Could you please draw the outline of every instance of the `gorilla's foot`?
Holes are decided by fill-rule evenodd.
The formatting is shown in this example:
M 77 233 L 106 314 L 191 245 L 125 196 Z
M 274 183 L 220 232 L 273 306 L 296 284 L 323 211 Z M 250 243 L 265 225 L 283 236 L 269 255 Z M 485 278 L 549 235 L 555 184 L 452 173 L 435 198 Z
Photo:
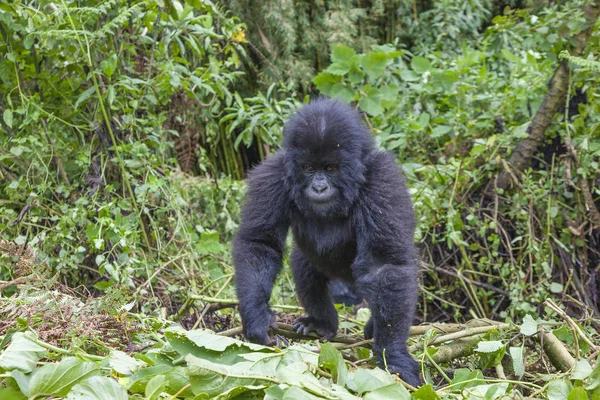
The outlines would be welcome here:
M 306 335 L 310 332 L 316 332 L 320 336 L 322 341 L 328 341 L 332 339 L 336 334 L 336 329 L 330 322 L 318 319 L 311 316 L 300 318 L 292 325 L 296 332 L 301 334 Z

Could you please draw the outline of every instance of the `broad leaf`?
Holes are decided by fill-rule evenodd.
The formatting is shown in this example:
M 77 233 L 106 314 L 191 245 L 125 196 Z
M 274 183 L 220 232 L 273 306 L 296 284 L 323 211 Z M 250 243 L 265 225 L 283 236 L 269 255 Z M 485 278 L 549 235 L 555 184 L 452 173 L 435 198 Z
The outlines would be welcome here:
M 161 394 L 167 386 L 166 376 L 162 375 L 157 375 L 152 378 L 148 383 L 145 389 L 145 398 L 149 400 L 154 400 L 158 399 Z
M 46 395 L 65 396 L 74 385 L 89 377 L 98 373 L 100 368 L 94 363 L 90 362 L 85 362 L 78 358 L 74 357 L 68 357 L 57 363 L 47 364 L 34 372 L 30 382 L 29 393 L 30 397 L 42 395 Z
M 528 314 L 524 317 L 522 325 L 520 327 L 520 333 L 526 336 L 531 336 L 537 333 L 538 325 L 538 323 L 531 317 L 532 316 Z
M 569 400 L 588 400 L 589 398 L 586 391 L 583 387 L 574 387 L 569 394 L 567 398 Z
M 548 385 L 547 394 L 548 400 L 568 400 L 568 395 L 572 389 L 572 385 L 568 381 L 564 380 L 551 380 Z
M 590 376 L 593 370 L 589 362 L 585 359 L 580 359 L 576 364 L 573 369 L 571 373 L 571 378 L 575 380 L 583 380 Z
M 349 63 L 352 58 L 356 56 L 356 52 L 351 48 L 347 46 L 342 45 L 338 45 L 332 47 L 331 59 L 333 63 Z
M 13 113 L 11 109 L 6 109 L 3 114 L 3 119 L 6 124 L 9 128 L 12 128 L 13 120 Z
M 525 368 L 523 351 L 523 347 L 510 347 L 509 351 L 512 359 L 514 374 L 522 378 L 525 372 Z
M 109 364 L 112 369 L 120 374 L 125 375 L 130 375 L 136 372 L 140 368 L 145 364 L 138 360 L 137 360 L 123 352 L 118 350 L 114 350 L 110 352 L 108 360 Z
M 348 64 L 344 62 L 337 62 L 332 64 L 325 70 L 328 72 L 334 75 L 344 75 L 349 72 L 350 68 Z
M 492 353 L 497 351 L 504 347 L 504 346 L 501 341 L 480 341 L 477 347 L 474 351 L 478 352 L 487 353 Z
M 417 56 L 415 56 L 411 61 L 411 67 L 416 73 L 421 74 L 425 73 L 426 72 L 431 71 L 431 65 L 429 61 L 425 58 Z
M 325 343 L 321 346 L 319 358 L 319 366 L 331 372 L 334 377 L 337 384 L 341 386 L 345 386 L 348 373 L 346 365 L 342 356 L 338 350 L 329 343 Z
M 40 358 L 46 355 L 46 350 L 42 347 L 34 342 L 35 338 L 33 334 L 28 332 L 28 333 L 17 332 L 13 336 L 10 344 L 0 355 L 0 368 L 9 371 L 15 369 L 17 369 L 26 373 L 31 372 L 35 367 Z
M 98 376 L 94 376 L 74 386 L 67 396 L 67 400 L 128 400 L 128 397 L 126 389 L 114 380 L 110 378 Z
M 428 384 L 423 386 L 416 391 L 412 393 L 412 395 L 415 399 L 420 400 L 436 400 L 440 399 L 440 398 L 433 388 L 431 384 Z
M 345 84 L 337 83 L 332 85 L 331 89 L 329 91 L 329 96 L 333 98 L 338 98 L 347 103 L 351 102 L 355 99 L 356 93 L 352 88 Z
M 412 398 L 411 395 L 405 387 L 399 384 L 393 384 L 391 385 L 385 386 L 372 391 L 365 394 L 363 398 L 367 400 L 409 400 Z M 440 397 L 433 397 L 430 399 L 436 399 Z
M 360 64 L 366 73 L 372 78 L 377 78 L 383 74 L 387 65 L 388 57 L 385 53 L 381 52 L 377 52 L 371 51 L 363 56 Z

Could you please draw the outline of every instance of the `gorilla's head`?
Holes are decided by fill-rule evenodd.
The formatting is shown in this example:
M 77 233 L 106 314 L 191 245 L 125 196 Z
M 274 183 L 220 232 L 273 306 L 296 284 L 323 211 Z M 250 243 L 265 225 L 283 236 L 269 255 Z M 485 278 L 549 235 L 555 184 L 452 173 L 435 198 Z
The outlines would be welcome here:
M 325 98 L 319 98 L 306 105 L 292 117 L 285 127 L 283 144 L 286 154 L 287 181 L 294 200 L 301 212 L 324 217 L 346 216 L 352 204 L 356 199 L 361 186 L 365 181 L 366 160 L 373 148 L 372 135 L 362 123 L 359 113 L 349 105 Z

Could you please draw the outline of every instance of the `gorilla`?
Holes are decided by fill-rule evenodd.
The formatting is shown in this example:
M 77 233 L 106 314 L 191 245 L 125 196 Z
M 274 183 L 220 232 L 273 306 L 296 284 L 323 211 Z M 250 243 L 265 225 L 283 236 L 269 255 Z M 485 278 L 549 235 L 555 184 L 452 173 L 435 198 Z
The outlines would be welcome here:
M 363 124 L 359 113 L 349 105 L 326 98 L 318 98 L 306 105 L 289 120 L 284 129 L 283 149 L 270 156 L 249 173 L 247 197 L 242 209 L 240 228 L 233 242 L 236 287 L 244 335 L 250 341 L 261 344 L 270 344 L 269 329 L 275 326 L 275 316 L 269 306 L 273 283 L 282 266 L 285 240 L 290 226 L 293 234 L 294 245 L 289 258 L 298 296 L 308 315 L 297 320 L 293 327 L 300 333 L 316 332 L 324 340 L 329 340 L 337 334 L 338 318 L 328 286 L 331 280 L 339 279 L 350 283 L 368 303 L 373 316 L 364 329 L 365 338 L 374 338 L 373 351 L 379 366 L 399 375 L 413 387 L 421 384 L 418 364 L 406 350 L 406 340 L 414 315 L 418 293 L 418 278 L 417 257 L 413 238 L 416 220 L 404 178 L 392 155 L 376 150 L 371 132 Z

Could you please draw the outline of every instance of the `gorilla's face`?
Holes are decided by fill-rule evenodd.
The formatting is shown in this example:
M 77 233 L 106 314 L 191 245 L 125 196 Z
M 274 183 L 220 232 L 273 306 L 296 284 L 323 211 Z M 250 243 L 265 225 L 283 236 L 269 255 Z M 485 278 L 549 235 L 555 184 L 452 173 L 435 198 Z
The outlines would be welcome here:
M 308 178 L 308 183 L 305 192 L 306 197 L 316 206 L 325 206 L 336 198 L 337 188 L 330 183 L 330 181 L 337 168 L 332 165 L 328 165 L 323 168 L 320 166 L 315 166 L 311 164 L 303 164 L 303 170 Z
M 365 180 L 364 175 L 366 169 L 361 152 L 353 151 L 343 144 L 335 143 L 332 147 L 323 142 L 318 147 L 310 146 L 306 142 L 296 147 L 288 148 L 286 152 L 287 183 L 293 199 L 300 211 L 306 215 L 310 214 L 321 217 L 347 217 L 350 209 L 357 197 L 361 187 Z
M 314 100 L 311 105 L 300 110 L 286 125 L 284 143 L 286 154 L 287 184 L 294 201 L 302 213 L 315 215 L 321 217 L 347 217 L 365 179 L 366 161 L 373 147 L 371 134 L 364 127 L 354 111 L 348 105 Z
M 315 213 L 321 215 L 333 214 L 336 209 L 340 209 L 344 200 L 343 195 L 346 187 L 344 182 L 340 179 L 339 173 L 340 165 L 337 158 L 331 154 L 328 160 L 317 159 L 314 157 L 301 157 L 294 163 L 297 165 L 295 169 L 300 176 L 296 184 L 302 187 L 298 194 L 302 196 L 306 201 L 302 202 L 309 206 Z

